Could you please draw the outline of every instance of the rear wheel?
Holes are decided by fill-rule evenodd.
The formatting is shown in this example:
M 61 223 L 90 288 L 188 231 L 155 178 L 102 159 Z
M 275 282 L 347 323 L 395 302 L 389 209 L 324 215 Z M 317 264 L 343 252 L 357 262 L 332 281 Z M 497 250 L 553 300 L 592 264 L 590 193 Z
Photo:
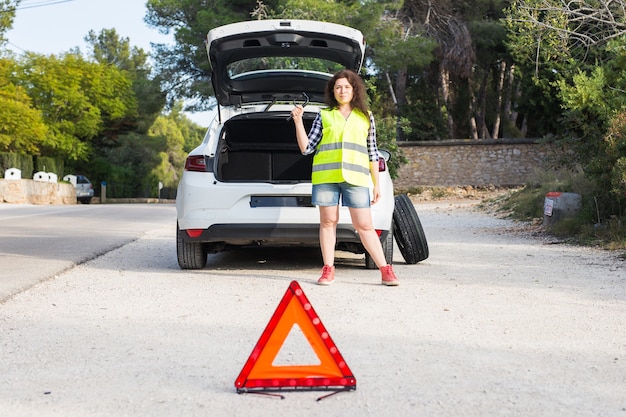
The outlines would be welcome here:
M 386 238 L 381 241 L 382 246 L 386 261 L 388 264 L 392 264 L 393 258 L 393 226 L 388 232 Z M 367 269 L 376 269 L 378 268 L 373 259 L 366 250 L 365 255 L 365 264 Z
M 201 269 L 205 267 L 207 262 L 207 255 L 203 242 L 187 242 L 182 238 L 181 231 L 177 224 L 177 232 L 176 236 L 177 244 L 177 253 L 178 263 L 181 269 Z
M 406 194 L 401 194 L 395 197 L 395 205 L 393 217 L 394 220 L 393 225 L 394 234 L 396 242 L 401 253 L 407 264 L 413 264 L 427 259 L 429 255 L 429 251 L 426 238 L 420 221 L 413 204 Z

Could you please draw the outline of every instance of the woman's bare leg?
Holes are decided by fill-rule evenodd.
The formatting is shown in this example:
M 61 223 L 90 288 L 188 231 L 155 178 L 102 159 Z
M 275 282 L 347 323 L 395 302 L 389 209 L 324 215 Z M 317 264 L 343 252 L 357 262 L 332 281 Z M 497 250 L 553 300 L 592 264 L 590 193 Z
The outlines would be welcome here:
M 378 235 L 373 226 L 371 212 L 371 208 L 349 208 L 350 212 L 352 223 L 360 238 L 363 245 L 376 264 L 379 268 L 387 265 L 387 263 L 379 236 Z
M 321 251 L 324 265 L 333 266 L 334 264 L 335 249 L 336 243 L 336 228 L 339 217 L 339 206 L 319 206 L 320 218 L 320 230 L 319 234 Z

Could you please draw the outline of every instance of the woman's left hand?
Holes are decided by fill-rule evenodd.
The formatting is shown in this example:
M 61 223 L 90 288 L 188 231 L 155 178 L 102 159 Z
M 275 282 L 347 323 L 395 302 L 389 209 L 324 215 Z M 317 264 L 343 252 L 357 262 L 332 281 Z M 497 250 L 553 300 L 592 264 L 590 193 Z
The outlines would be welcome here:
M 380 197 L 380 187 L 376 184 L 373 189 L 371 205 L 372 204 L 378 203 L 376 202 L 379 201 Z

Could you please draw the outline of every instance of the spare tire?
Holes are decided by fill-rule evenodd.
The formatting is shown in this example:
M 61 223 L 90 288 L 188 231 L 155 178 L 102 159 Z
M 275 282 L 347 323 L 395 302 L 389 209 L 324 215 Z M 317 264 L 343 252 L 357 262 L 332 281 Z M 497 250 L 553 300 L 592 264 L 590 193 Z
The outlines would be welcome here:
M 407 264 L 414 264 L 427 259 L 429 255 L 429 251 L 426 238 L 420 221 L 414 206 L 409 197 L 405 194 L 401 194 L 395 197 L 395 204 L 393 216 L 393 232 L 396 242 L 401 253 Z

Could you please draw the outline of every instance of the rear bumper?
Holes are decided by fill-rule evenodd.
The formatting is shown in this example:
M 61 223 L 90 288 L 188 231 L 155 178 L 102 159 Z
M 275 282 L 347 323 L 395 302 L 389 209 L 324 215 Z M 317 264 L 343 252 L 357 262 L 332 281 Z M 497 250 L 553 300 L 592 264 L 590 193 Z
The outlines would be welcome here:
M 181 234 L 183 239 L 188 242 L 222 242 L 232 245 L 248 245 L 252 244 L 263 245 L 319 245 L 319 224 L 215 224 L 204 230 L 198 237 L 190 237 L 183 229 Z M 351 228 L 337 227 L 337 241 L 358 243 L 360 240 L 356 232 Z
M 181 230 L 179 236 L 186 242 L 199 242 L 207 244 L 206 249 L 211 253 L 219 252 L 231 247 L 259 246 L 272 247 L 300 246 L 307 247 L 319 247 L 319 224 L 303 224 L 286 225 L 250 224 L 227 225 L 217 224 L 211 226 L 207 229 L 202 230 L 201 234 L 191 238 L 185 230 Z M 357 234 L 352 227 L 345 228 L 338 224 L 337 231 L 336 249 L 361 254 L 366 252 Z M 382 229 L 380 237 L 382 243 L 391 231 Z

